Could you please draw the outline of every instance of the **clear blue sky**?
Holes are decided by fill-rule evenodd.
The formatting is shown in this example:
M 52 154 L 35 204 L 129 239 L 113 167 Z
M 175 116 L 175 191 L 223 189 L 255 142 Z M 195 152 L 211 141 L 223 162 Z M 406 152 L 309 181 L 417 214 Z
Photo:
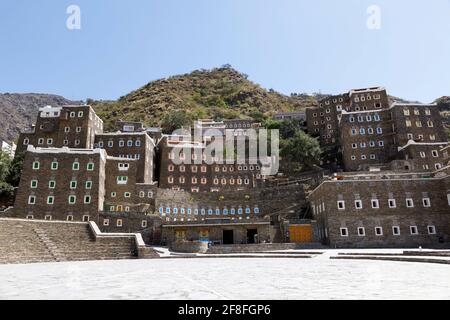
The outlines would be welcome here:
M 385 86 L 391 94 L 408 99 L 429 102 L 443 95 L 450 95 L 450 0 L 217 0 L 0 0 L 0 92 L 38 92 L 59 94 L 71 99 L 115 99 L 153 80 L 202 68 L 212 68 L 228 63 L 265 88 L 273 88 L 283 93 L 304 92 L 340 93 L 352 88 L 380 85 Z M 66 25 L 66 9 L 72 3 L 81 7 L 81 30 L 67 30 Z M 377 4 L 381 9 L 381 30 L 369 30 L 366 25 L 368 5 Z

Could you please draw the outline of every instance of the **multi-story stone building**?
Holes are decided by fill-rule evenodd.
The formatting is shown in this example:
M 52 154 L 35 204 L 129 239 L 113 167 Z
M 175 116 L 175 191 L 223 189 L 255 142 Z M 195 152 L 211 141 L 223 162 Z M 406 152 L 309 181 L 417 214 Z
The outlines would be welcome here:
M 93 147 L 95 135 L 103 132 L 103 122 L 96 114 L 90 106 L 75 106 L 53 107 L 49 106 L 39 109 L 38 117 L 35 126 L 31 131 L 21 133 L 18 140 L 17 153 L 20 154 L 27 150 L 28 145 L 43 148 L 61 148 L 63 147 L 81 149 L 89 149 Z
M 92 217 L 96 217 L 103 208 L 106 189 L 105 184 L 107 155 L 105 151 L 100 149 L 95 150 L 91 149 L 48 148 L 44 149 L 29 145 L 24 159 L 20 183 L 15 200 L 14 215 L 21 218 L 76 221 L 88 221 Z
M 154 179 L 155 143 L 153 139 L 145 132 L 126 132 L 106 133 L 96 134 L 95 139 L 94 147 L 106 150 L 108 155 L 114 157 L 125 159 L 133 159 L 137 160 L 136 182 L 141 183 L 152 183 Z
M 409 104 L 399 103 L 395 103 L 390 106 L 391 115 L 393 122 L 393 132 L 395 133 L 394 142 L 398 147 L 403 147 L 411 140 L 424 143 L 436 143 L 447 142 L 447 138 L 438 106 L 435 104 L 423 104 L 413 103 Z
M 191 136 L 172 136 L 164 136 L 159 143 L 159 187 L 165 189 L 180 190 L 184 190 L 192 192 L 218 192 L 224 189 L 232 189 L 237 191 L 256 187 L 260 184 L 262 179 L 261 172 L 261 166 L 257 161 L 253 164 L 248 157 L 244 163 L 238 164 L 234 162 L 230 164 L 224 163 L 220 164 L 219 158 L 207 154 L 207 146 L 206 142 L 197 142 L 191 141 Z
M 325 181 L 308 195 L 314 217 L 317 221 L 318 228 L 317 233 L 324 243 L 328 244 L 332 247 L 414 247 L 428 245 L 439 245 L 450 240 L 450 166 L 431 173 L 403 173 L 388 172 L 337 175 Z
M 412 154 L 407 159 L 404 150 L 410 141 L 423 143 L 440 144 L 448 142 L 437 105 L 429 104 L 419 104 L 391 103 L 385 89 L 376 87 L 372 88 L 352 90 L 343 95 L 329 97 L 320 101 L 319 107 L 307 110 L 307 123 L 309 134 L 320 136 L 321 146 L 328 147 L 334 145 L 339 147 L 342 154 L 342 163 L 346 171 L 361 171 L 385 165 L 394 161 L 393 166 L 398 168 L 399 160 L 411 160 Z M 445 164 L 436 162 L 436 165 L 423 164 L 418 167 L 405 165 L 401 170 L 411 170 L 415 167 L 419 170 L 432 170 Z

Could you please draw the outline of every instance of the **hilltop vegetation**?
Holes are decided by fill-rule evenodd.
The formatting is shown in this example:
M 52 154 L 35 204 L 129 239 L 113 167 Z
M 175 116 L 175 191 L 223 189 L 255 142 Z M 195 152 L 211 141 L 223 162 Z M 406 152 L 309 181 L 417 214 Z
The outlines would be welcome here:
M 268 118 L 277 113 L 303 110 L 308 107 L 317 105 L 317 95 L 295 94 L 288 96 L 278 93 L 273 90 L 267 90 L 250 81 L 246 75 L 238 72 L 229 66 L 209 70 L 198 70 L 191 73 L 154 81 L 114 102 L 90 101 L 99 115 L 105 122 L 107 129 L 111 128 L 118 119 L 134 121 L 143 121 L 148 126 L 160 126 L 166 115 L 178 111 L 186 114 L 187 118 L 191 120 L 202 118 L 227 119 L 252 117 L 257 118 Z

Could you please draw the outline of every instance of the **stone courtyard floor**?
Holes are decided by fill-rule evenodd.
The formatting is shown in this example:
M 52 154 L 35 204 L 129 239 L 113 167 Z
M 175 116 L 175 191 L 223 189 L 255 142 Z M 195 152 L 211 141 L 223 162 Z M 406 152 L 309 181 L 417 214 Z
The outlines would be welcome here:
M 163 259 L 50 263 L 23 265 L 0 265 L 0 299 L 158 299 L 162 300 L 183 299 L 355 299 L 450 299 L 450 265 L 402 262 L 351 260 L 330 260 L 331 251 L 320 255 L 314 256 L 310 259 L 264 258 Z

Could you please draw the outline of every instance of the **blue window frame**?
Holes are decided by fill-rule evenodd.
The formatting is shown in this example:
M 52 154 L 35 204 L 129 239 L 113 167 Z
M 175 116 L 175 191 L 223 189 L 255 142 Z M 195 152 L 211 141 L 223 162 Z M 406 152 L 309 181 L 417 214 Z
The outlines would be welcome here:
M 260 212 L 258 207 L 255 207 L 254 209 L 254 213 L 256 214 L 260 214 L 258 213 Z
M 166 209 L 166 213 L 169 214 L 171 213 L 171 210 L 168 206 Z
M 215 212 L 216 210 L 216 215 L 220 215 L 221 213 L 220 209 L 216 209 Z
M 228 210 L 226 209 L 224 209 L 223 212 L 224 215 L 228 215 Z
M 176 216 L 178 213 L 178 208 L 173 208 L 173 212 Z
M 162 214 L 163 214 L 164 210 L 163 207 L 160 207 L 159 209 L 159 213 Z
M 206 210 L 205 209 L 201 209 L 201 215 L 205 215 L 206 214 Z
M 233 207 L 230 211 L 231 215 L 235 215 L 236 212 L 234 208 Z
M 250 208 L 246 208 L 245 212 L 247 213 L 245 214 L 250 214 L 251 213 L 251 209 Z
M 238 214 L 241 215 L 243 214 L 243 209 L 241 208 L 238 209 Z
M 213 214 L 213 210 L 212 209 L 208 209 L 208 215 L 212 215 Z
M 185 215 L 185 208 L 181 208 L 180 211 L 181 215 Z

